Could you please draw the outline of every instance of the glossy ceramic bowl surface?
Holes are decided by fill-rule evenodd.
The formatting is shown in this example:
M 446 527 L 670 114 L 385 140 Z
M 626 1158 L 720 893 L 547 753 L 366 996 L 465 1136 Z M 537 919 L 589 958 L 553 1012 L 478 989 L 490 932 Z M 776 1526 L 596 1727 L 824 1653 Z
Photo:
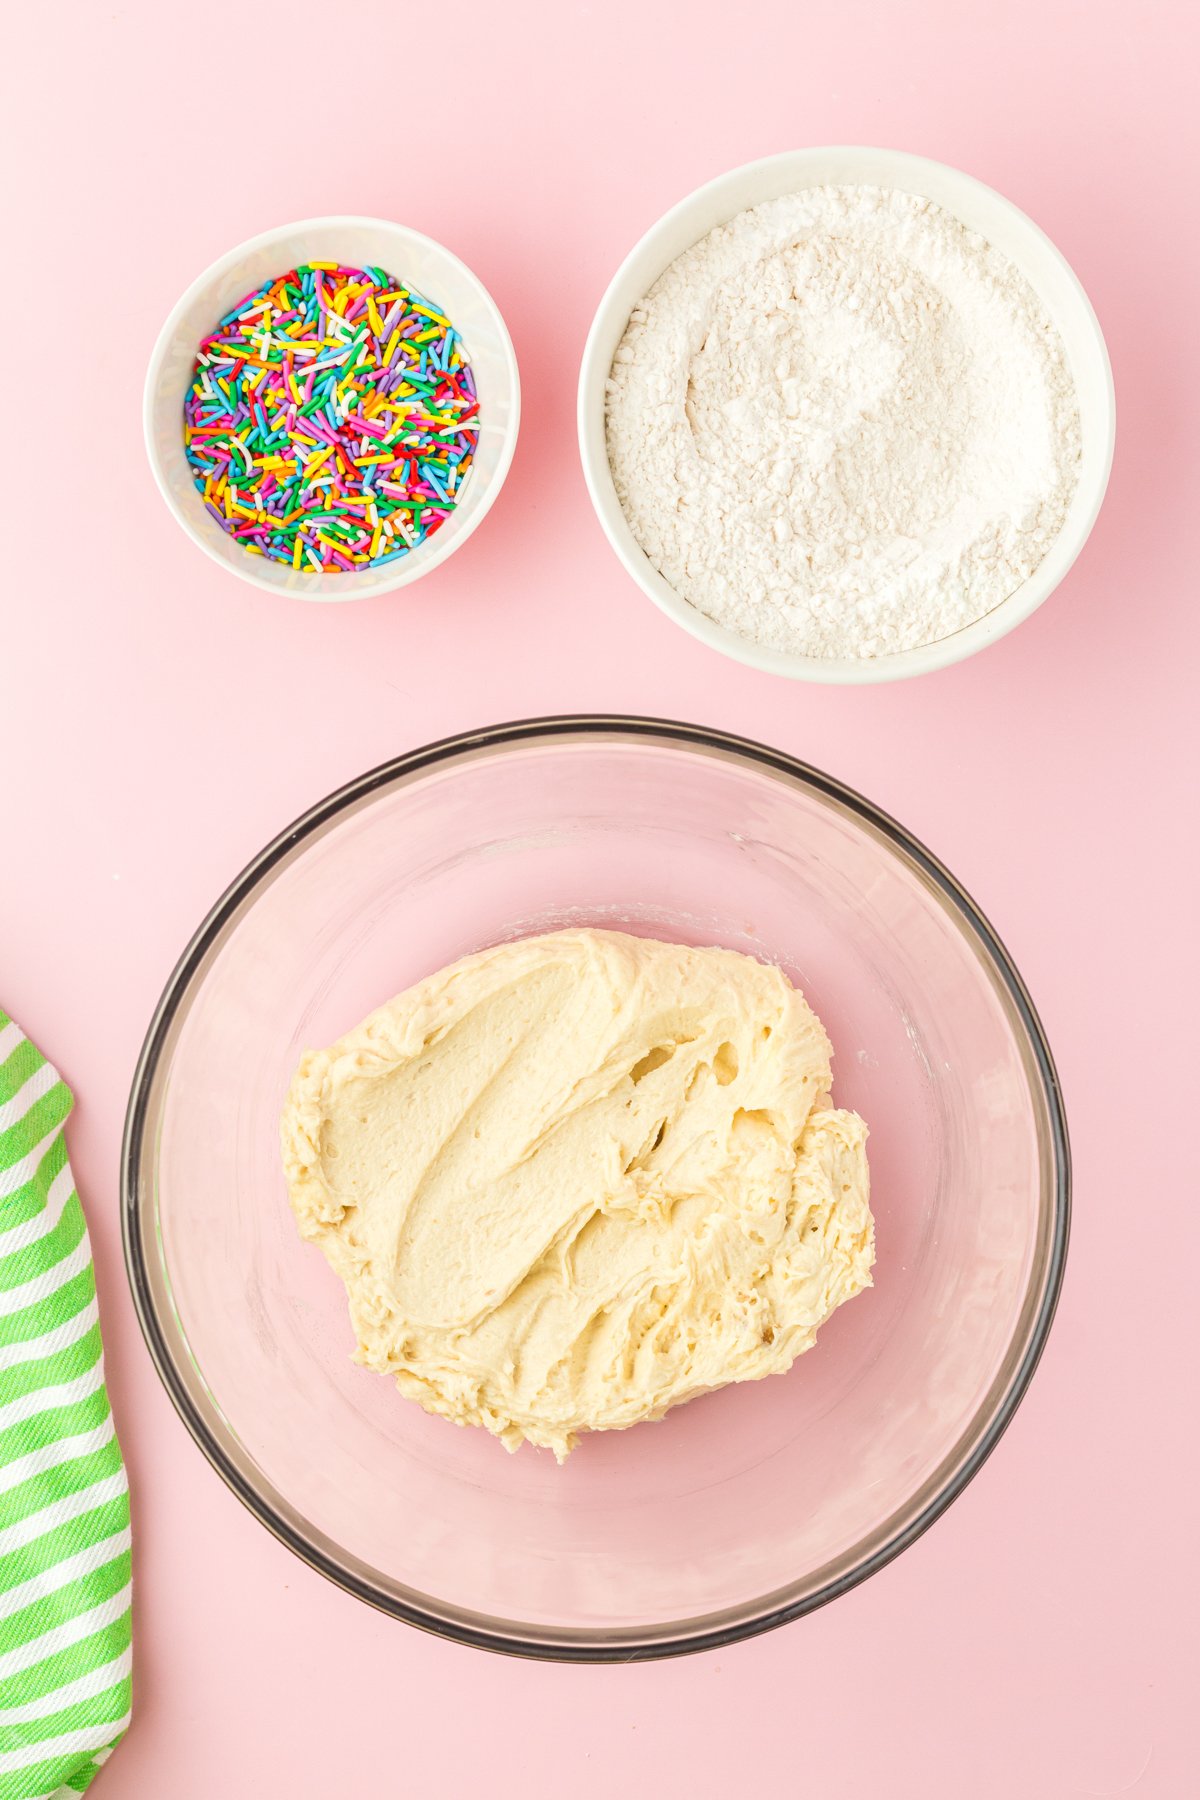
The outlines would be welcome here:
M 188 536 L 225 569 L 260 588 L 304 600 L 338 602 L 367 598 L 403 587 L 439 566 L 481 523 L 500 492 L 515 450 L 520 414 L 520 383 L 515 354 L 502 315 L 481 281 L 450 250 L 420 233 L 386 220 L 337 214 L 271 229 L 228 252 L 191 282 L 161 329 L 147 369 L 143 407 L 144 435 L 152 472 L 169 509 Z M 233 306 L 267 280 L 301 262 L 316 260 L 378 266 L 443 307 L 462 337 L 472 365 L 480 401 L 478 447 L 458 505 L 439 531 L 404 557 L 376 568 L 328 574 L 292 568 L 246 552 L 206 511 L 187 464 L 182 433 L 184 404 L 200 339 Z
M 867 683 L 908 677 L 949 665 L 984 649 L 1029 616 L 1063 579 L 1091 531 L 1107 486 L 1115 437 L 1115 402 L 1111 369 L 1101 329 L 1083 288 L 1064 257 L 1036 225 L 1003 196 L 963 172 L 923 158 L 884 149 L 842 146 L 791 151 L 737 168 L 695 190 L 650 227 L 616 272 L 597 309 L 584 351 L 578 386 L 578 435 L 585 478 L 599 520 L 620 561 L 652 601 L 676 623 L 713 648 L 737 660 L 774 674 L 827 683 Z M 1075 381 L 1081 414 L 1082 456 L 1079 481 L 1062 528 L 1035 573 L 982 619 L 937 642 L 873 658 L 844 659 L 809 657 L 767 649 L 713 621 L 680 596 L 647 558 L 626 520 L 614 487 L 605 444 L 605 385 L 632 309 L 676 258 L 706 234 L 744 210 L 782 195 L 825 184 L 876 185 L 929 198 L 1002 251 L 1026 276 L 1061 333 Z

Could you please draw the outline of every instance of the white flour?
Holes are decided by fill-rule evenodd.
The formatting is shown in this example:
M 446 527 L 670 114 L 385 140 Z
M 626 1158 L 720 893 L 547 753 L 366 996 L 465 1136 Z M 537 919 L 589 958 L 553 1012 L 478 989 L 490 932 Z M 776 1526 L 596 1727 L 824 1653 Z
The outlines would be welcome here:
M 867 657 L 935 641 L 981 617 L 1015 590 L 1039 564 L 1063 521 L 1077 479 L 1080 441 L 1077 403 L 1061 339 L 1028 283 L 1008 259 L 937 206 L 909 195 L 867 187 L 823 187 L 759 205 L 709 234 L 672 263 L 632 315 L 616 354 L 607 390 L 608 453 L 618 495 L 637 541 L 676 591 L 707 616 L 763 646 L 821 657 Z

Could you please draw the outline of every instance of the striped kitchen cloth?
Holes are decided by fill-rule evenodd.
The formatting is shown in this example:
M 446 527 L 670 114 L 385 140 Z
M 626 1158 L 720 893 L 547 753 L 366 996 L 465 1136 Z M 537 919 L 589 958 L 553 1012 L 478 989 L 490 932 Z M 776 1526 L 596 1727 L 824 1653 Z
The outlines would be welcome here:
M 130 1712 L 131 1581 L 128 1488 L 105 1387 L 92 1262 L 86 1226 L 68 1165 L 64 1126 L 73 1101 L 70 1090 L 0 1008 L 0 1800 L 31 1800 L 82 1792 L 124 1731 Z

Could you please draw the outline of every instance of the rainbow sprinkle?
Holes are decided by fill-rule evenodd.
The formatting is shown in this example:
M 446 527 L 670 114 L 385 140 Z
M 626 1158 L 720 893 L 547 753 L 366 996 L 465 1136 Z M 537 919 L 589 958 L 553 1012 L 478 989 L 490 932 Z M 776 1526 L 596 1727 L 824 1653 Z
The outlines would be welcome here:
M 384 565 L 410 552 L 440 528 L 460 499 L 475 451 L 479 407 L 471 369 L 458 333 L 437 307 L 381 270 L 320 262 L 301 265 L 265 283 L 231 309 L 201 342 L 184 408 L 184 446 L 197 488 L 210 515 L 247 550 L 296 568 L 331 573 Z

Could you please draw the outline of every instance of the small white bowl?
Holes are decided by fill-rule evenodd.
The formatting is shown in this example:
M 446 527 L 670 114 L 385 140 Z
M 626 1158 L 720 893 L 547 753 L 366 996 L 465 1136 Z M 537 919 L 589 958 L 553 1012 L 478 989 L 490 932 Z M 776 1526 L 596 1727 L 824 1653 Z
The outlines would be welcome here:
M 664 215 L 637 243 L 615 275 L 599 305 L 585 345 L 578 387 L 578 433 L 585 479 L 600 522 L 623 565 L 662 611 L 707 645 L 752 667 L 789 677 L 827 683 L 871 683 L 909 677 L 958 662 L 991 644 L 1029 616 L 1062 580 L 1090 534 L 1107 486 L 1115 435 L 1115 400 L 1108 354 L 1096 316 L 1079 281 L 1059 251 L 1028 217 L 995 191 L 954 168 L 904 153 L 864 147 L 828 147 L 789 152 L 739 167 L 701 187 Z M 1038 293 L 1061 334 L 1075 381 L 1081 417 L 1082 459 L 1079 482 L 1060 533 L 1032 577 L 981 619 L 938 642 L 870 659 L 824 659 L 769 650 L 715 623 L 681 597 L 652 564 L 635 539 L 618 500 L 608 461 L 605 436 L 605 384 L 632 309 L 676 258 L 706 234 L 744 210 L 776 197 L 824 184 L 873 185 L 915 194 L 934 201 L 1009 257 Z
M 516 358 L 504 320 L 484 285 L 455 255 L 428 237 L 387 220 L 334 215 L 272 229 L 240 245 L 213 264 L 188 287 L 163 326 L 149 361 L 144 394 L 144 432 L 151 468 L 169 508 L 190 538 L 227 570 L 258 587 L 304 600 L 342 601 L 366 599 L 405 586 L 440 565 L 474 531 L 494 503 L 512 461 L 519 426 L 520 390 Z M 378 569 L 323 574 L 291 568 L 248 553 L 207 514 L 184 454 L 183 411 L 199 341 L 222 315 L 263 282 L 299 263 L 314 260 L 378 266 L 441 306 L 460 333 L 474 373 L 480 402 L 478 446 L 461 502 L 436 534 L 409 554 Z

